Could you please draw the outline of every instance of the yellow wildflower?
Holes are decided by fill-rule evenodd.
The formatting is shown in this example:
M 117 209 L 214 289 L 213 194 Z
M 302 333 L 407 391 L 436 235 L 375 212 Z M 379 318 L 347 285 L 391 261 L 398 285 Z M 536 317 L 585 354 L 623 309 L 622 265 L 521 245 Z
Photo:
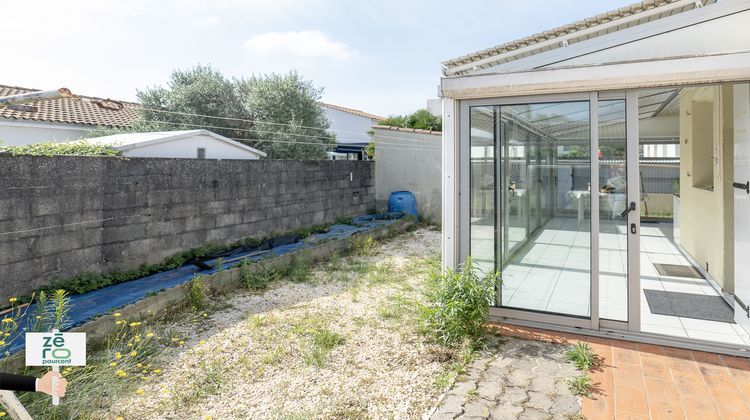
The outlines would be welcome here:
M 41 315 L 37 315 L 36 318 L 37 319 L 39 320 L 43 318 L 42 317 Z
M 139 354 L 135 351 L 132 351 L 130 354 L 131 357 L 135 357 Z
M 153 373 L 159 374 L 163 371 L 160 369 L 156 369 L 152 371 L 155 372 Z
M 141 325 L 141 322 L 132 322 L 128 325 L 131 327 L 136 327 Z
M 140 389 L 136 390 L 136 394 L 138 395 L 142 395 L 144 393 L 143 389 L 138 388 Z
M 112 362 L 111 361 L 110 366 L 113 367 L 117 366 L 117 363 L 116 362 Z
M 125 419 L 121 416 L 117 416 L 115 420 L 123 420 Z
M 116 352 L 115 354 L 115 358 L 119 360 L 122 356 L 120 352 Z
M 142 367 L 142 363 L 138 363 L 137 362 L 136 367 L 141 368 Z
M 0 412 L 0 417 L 4 417 L 8 414 L 6 412 Z
M 199 343 L 201 345 L 203 345 L 207 342 L 204 340 L 200 340 Z
M 180 341 L 179 344 L 180 346 L 184 345 L 184 341 Z
M 131 342 L 127 344 L 129 348 L 130 347 L 133 347 L 133 343 Z
M 127 372 L 121 369 L 118 369 L 115 373 L 117 376 L 122 378 L 127 377 Z
M 4 346 L 6 344 L 5 341 L 1 340 L 0 341 L 0 346 Z
M 113 316 L 116 317 L 120 317 L 121 315 L 121 313 L 117 312 L 118 313 L 114 313 Z
M 14 303 L 18 300 L 17 299 L 16 297 L 12 297 L 10 298 L 9 299 L 10 303 Z
M 179 340 L 178 338 L 174 337 L 170 340 L 174 342 L 175 342 Z
M 147 333 L 146 336 L 148 338 L 152 338 L 154 335 L 154 333 Z
M 114 324 L 119 325 L 123 324 L 126 322 L 123 320 L 119 320 L 114 322 L 116 323 Z
M 145 376 L 141 376 L 140 378 L 145 381 L 148 381 L 149 379 L 149 378 Z
M 12 318 L 5 318 L 1 321 L 4 323 L 10 323 L 14 322 Z

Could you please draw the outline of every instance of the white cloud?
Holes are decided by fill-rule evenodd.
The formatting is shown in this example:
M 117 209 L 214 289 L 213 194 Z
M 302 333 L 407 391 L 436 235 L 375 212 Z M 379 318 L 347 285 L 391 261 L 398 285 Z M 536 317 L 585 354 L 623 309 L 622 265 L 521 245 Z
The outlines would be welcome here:
M 304 31 L 269 32 L 253 36 L 243 43 L 243 48 L 251 52 L 264 55 L 285 55 L 295 59 L 326 58 L 345 60 L 354 56 L 356 52 L 343 43 L 331 39 L 321 31 L 315 30 L 303 30 Z

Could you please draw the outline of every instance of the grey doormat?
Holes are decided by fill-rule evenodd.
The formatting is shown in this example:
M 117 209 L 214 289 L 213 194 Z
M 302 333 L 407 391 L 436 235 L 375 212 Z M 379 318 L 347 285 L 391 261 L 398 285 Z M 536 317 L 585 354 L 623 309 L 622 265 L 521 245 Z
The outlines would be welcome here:
M 644 289 L 644 293 L 652 314 L 668 315 L 689 318 L 730 323 L 735 323 L 733 310 L 722 297 L 686 293 Z
M 696 278 L 703 279 L 704 277 L 697 269 L 692 266 L 686 265 L 663 264 L 655 263 L 653 264 L 660 275 L 673 277 Z

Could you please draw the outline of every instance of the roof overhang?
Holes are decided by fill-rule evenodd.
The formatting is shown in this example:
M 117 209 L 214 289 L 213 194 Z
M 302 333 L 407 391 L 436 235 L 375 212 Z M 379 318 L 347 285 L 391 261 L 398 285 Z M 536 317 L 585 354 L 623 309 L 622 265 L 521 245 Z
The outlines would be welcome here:
M 565 93 L 662 87 L 744 81 L 750 80 L 750 51 L 740 51 L 698 56 L 665 58 L 658 60 L 639 61 L 532 70 L 527 71 L 447 77 L 441 78 L 441 95 L 446 98 L 464 99 L 519 96 Z

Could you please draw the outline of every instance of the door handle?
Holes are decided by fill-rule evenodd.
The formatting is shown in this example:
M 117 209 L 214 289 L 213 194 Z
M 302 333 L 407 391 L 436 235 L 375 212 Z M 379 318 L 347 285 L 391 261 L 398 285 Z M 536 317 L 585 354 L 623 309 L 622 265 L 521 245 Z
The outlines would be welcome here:
M 636 210 L 636 204 L 635 202 L 631 202 L 628 208 L 622 212 L 620 216 L 622 217 L 626 217 L 629 213 Z
M 750 193 L 750 182 L 745 183 L 745 184 L 734 182 L 733 185 L 734 188 L 742 189 L 746 191 L 749 195 Z

